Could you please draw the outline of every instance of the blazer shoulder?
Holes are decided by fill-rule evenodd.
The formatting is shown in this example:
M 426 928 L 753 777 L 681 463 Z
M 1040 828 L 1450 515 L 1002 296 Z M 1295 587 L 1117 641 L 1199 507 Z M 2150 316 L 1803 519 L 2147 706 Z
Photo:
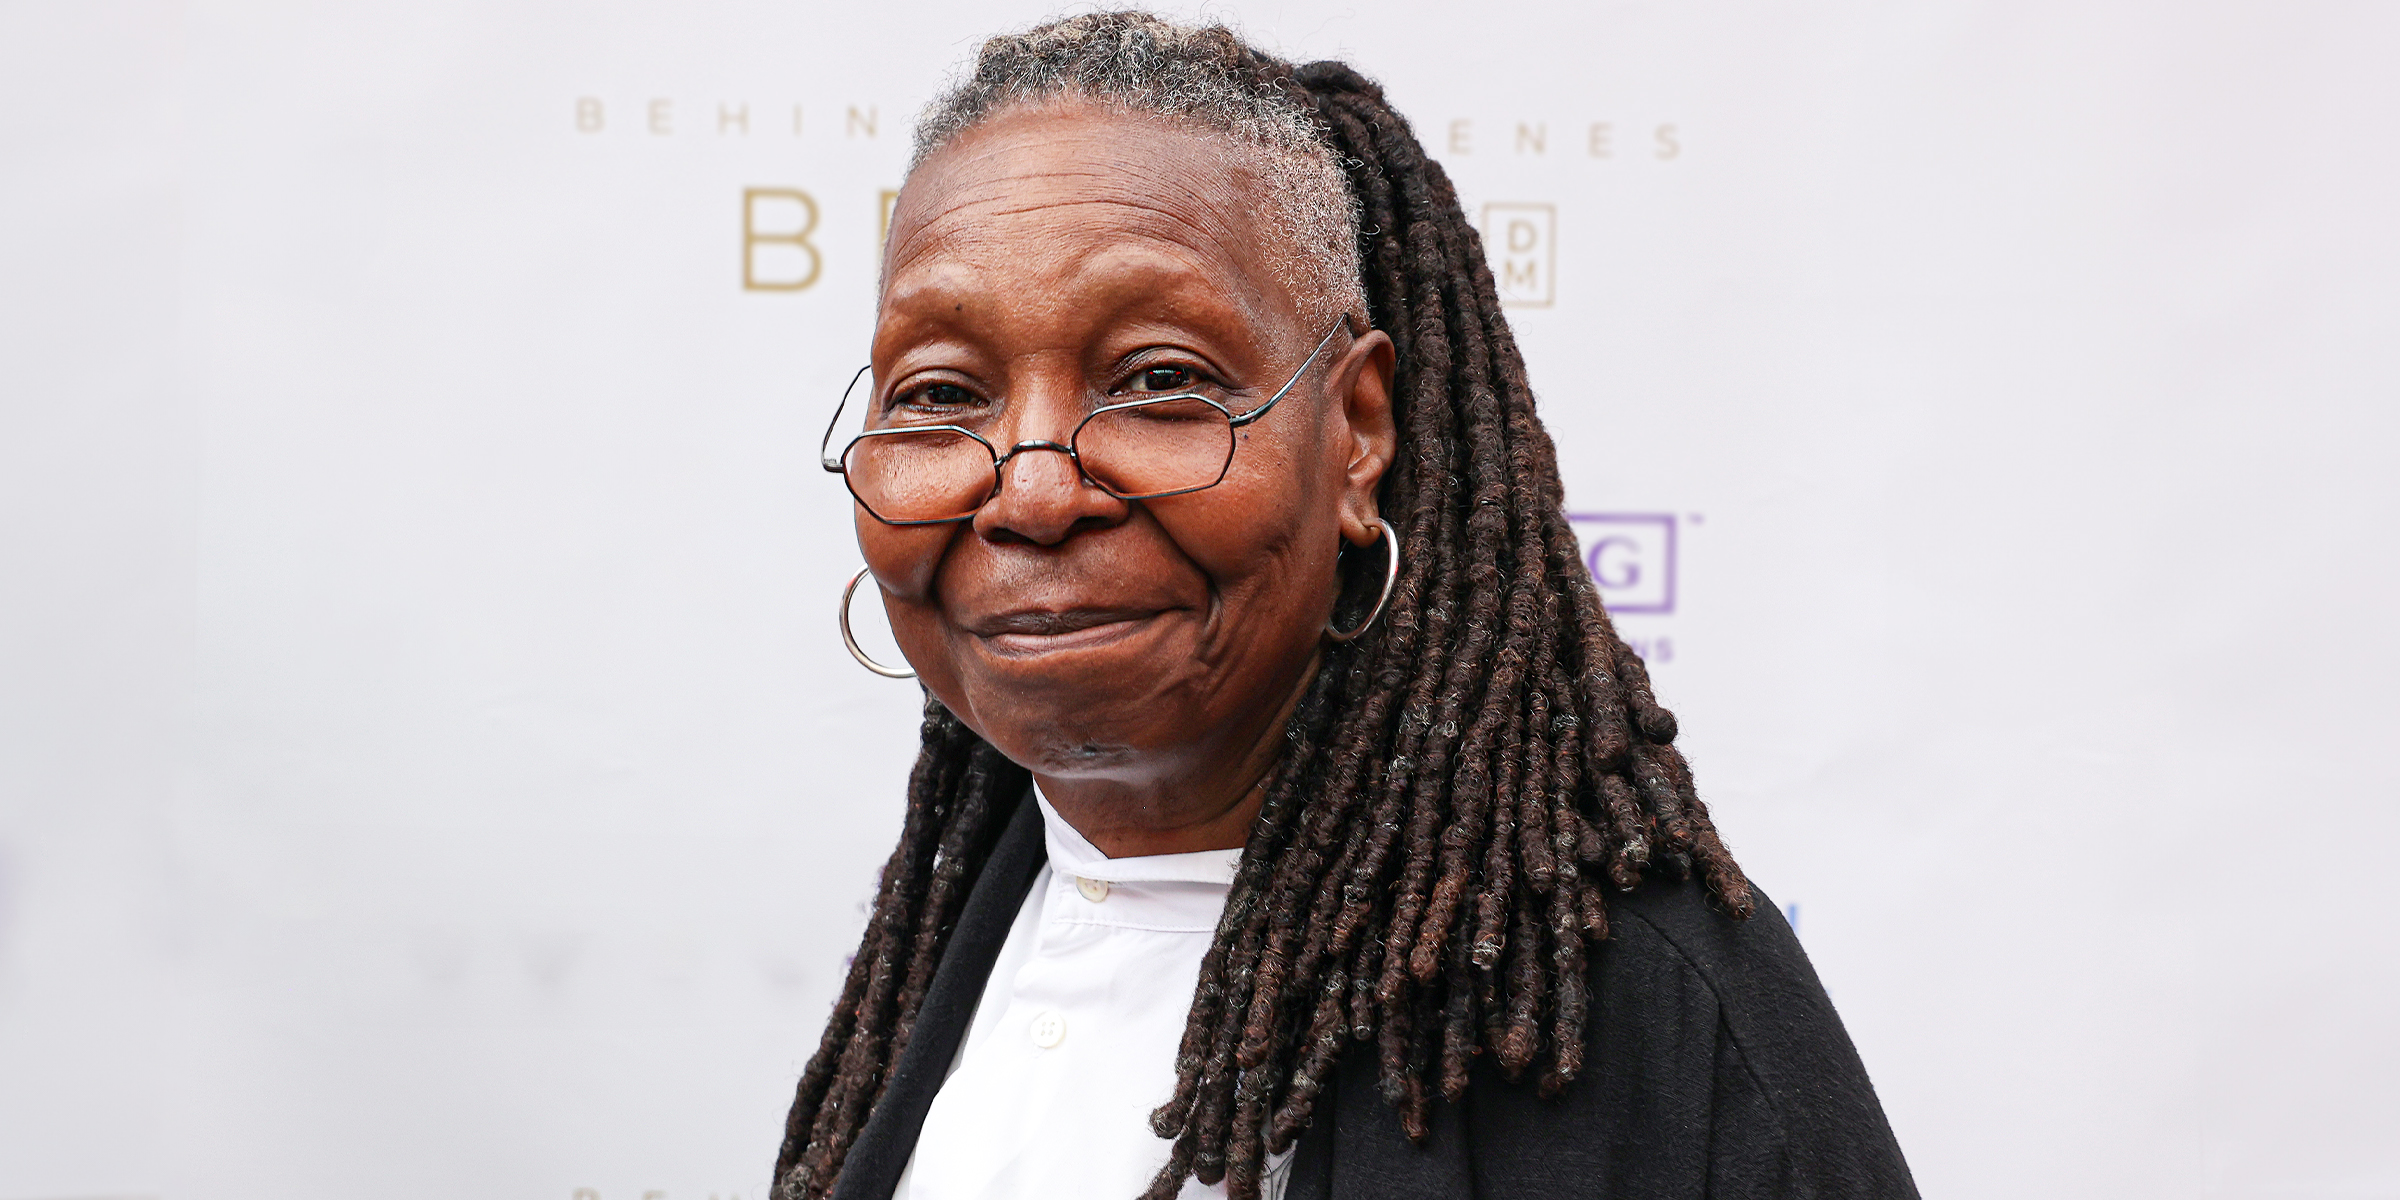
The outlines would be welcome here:
M 1650 974 L 1678 971 L 1710 997 L 1730 1036 L 1773 1094 L 1780 1063 L 1790 1061 L 1797 1072 L 1818 1073 L 1829 1067 L 1856 1064 L 1856 1056 L 1830 1000 L 1791 927 L 1763 890 L 1751 885 L 1756 907 L 1749 917 L 1737 917 L 1715 906 L 1698 879 L 1650 878 L 1632 890 L 1611 896 L 1611 931 L 1594 956 L 1604 972 L 1612 955 L 1664 960 L 1647 965 Z
M 1822 986 L 1786 919 L 1761 888 L 1750 885 L 1755 907 L 1750 917 L 1736 917 L 1717 906 L 1700 880 L 1651 877 L 1632 890 L 1610 895 L 1611 936 L 1604 945 L 1622 944 L 1629 950 L 1667 955 L 1697 973 L 1724 1002 L 1737 1005 L 1763 987 L 1770 996 L 1796 990 L 1822 996 Z
M 1756 907 L 1749 918 L 1736 917 L 1714 906 L 1699 881 L 1656 879 L 1613 897 L 1611 935 L 1597 957 L 1605 959 L 1614 946 L 1638 955 L 1669 957 L 1712 997 L 1727 1045 L 1720 1070 L 1732 1069 L 1754 1081 L 1760 1101 L 1800 1157 L 1800 1174 L 1840 1184 L 1826 1195 L 1914 1197 L 1913 1183 L 1861 1059 L 1794 931 L 1763 890 L 1752 886 Z

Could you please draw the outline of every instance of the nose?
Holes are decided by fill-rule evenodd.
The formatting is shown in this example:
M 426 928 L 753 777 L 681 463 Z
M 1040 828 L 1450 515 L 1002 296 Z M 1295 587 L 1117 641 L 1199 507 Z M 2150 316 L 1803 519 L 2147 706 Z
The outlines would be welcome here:
M 1125 519 L 1127 504 L 1085 479 L 1066 443 L 1048 440 L 1028 440 L 1013 445 L 1000 465 L 999 488 L 976 514 L 972 523 L 977 534 L 993 540 L 1019 540 L 1046 546 L 1059 544 L 1079 529 L 1104 527 Z

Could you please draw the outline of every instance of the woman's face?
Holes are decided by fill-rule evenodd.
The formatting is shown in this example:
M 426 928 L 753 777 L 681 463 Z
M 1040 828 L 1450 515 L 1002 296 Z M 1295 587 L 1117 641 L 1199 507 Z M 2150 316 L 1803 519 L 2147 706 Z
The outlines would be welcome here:
M 860 509 L 857 530 L 903 651 L 933 694 L 987 740 L 1054 786 L 1089 779 L 1147 788 L 1206 778 L 1248 759 L 1270 764 L 1281 721 L 1310 674 L 1335 594 L 1341 542 L 1372 543 L 1376 486 L 1395 449 L 1388 395 L 1393 350 L 1384 335 L 1343 329 L 1274 409 L 1241 430 L 1223 482 L 1186 495 L 1127 502 L 1085 482 L 1066 454 L 1030 449 L 1007 462 L 1000 490 L 965 523 L 889 526 Z M 894 213 L 874 349 L 869 428 L 967 415 L 1000 451 L 1030 441 L 1065 442 L 1093 407 L 1149 394 L 1202 391 L 1238 414 L 1257 408 L 1290 378 L 1333 323 L 1277 275 L 1258 179 L 1218 137 L 1067 101 L 1004 113 L 930 157 L 911 178 Z

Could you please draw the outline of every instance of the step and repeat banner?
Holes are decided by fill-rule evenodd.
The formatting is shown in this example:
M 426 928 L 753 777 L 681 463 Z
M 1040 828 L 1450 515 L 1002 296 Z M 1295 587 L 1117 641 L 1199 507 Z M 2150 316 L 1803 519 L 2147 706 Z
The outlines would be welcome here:
M 836 640 L 834 601 L 858 562 L 846 495 L 815 446 L 869 334 L 879 246 L 917 110 L 985 34 L 1049 15 L 1029 3 L 13 3 L 0 4 L 0 1200 L 761 1200 L 790 1088 L 817 1035 L 897 825 L 919 694 L 857 668 Z M 1477 218 L 1558 443 L 1574 522 L 1611 609 L 1651 667 L 1734 850 L 1798 930 L 1850 1026 L 1928 1197 L 2400 1197 L 2396 940 L 2384 908 L 2395 842 L 2395 409 L 2400 20 L 2382 6 L 2099 3 L 1228 3 L 1203 8 L 1291 58 L 1344 57 L 1386 82 Z

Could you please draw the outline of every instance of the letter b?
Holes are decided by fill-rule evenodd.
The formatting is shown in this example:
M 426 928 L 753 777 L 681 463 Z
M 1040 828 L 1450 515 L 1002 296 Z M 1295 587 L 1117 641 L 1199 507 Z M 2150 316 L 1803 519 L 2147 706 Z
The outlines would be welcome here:
M 821 253 L 809 240 L 818 223 L 818 205 L 807 192 L 793 188 L 745 188 L 743 195 L 743 286 L 745 290 L 795 292 L 805 290 L 818 281 L 822 265 Z M 781 228 L 761 229 L 762 217 L 780 208 L 797 218 L 796 222 L 786 220 Z

